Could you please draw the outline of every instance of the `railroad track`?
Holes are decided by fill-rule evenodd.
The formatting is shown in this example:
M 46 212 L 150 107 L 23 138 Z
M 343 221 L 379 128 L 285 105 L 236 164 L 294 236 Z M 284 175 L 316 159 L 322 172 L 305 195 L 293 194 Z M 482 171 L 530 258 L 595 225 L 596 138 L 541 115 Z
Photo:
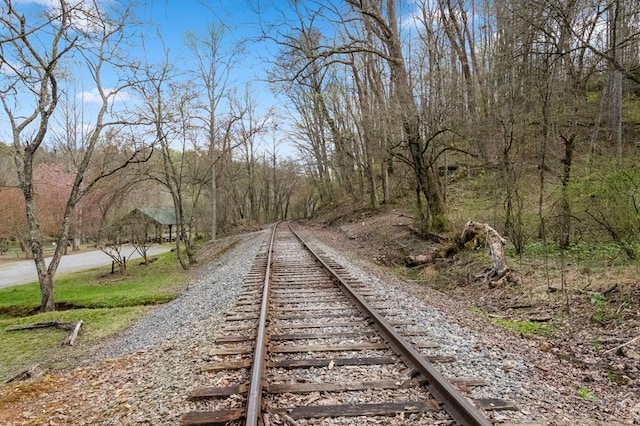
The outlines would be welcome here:
M 485 384 L 482 380 L 465 378 L 448 380 L 439 373 L 433 363 L 453 361 L 449 356 L 423 356 L 421 352 L 438 346 L 410 322 L 393 319 L 395 314 L 385 307 L 380 295 L 369 292 L 365 284 L 352 277 L 340 266 L 322 254 L 309 248 L 286 223 L 281 223 L 274 229 L 270 242 L 261 248 L 247 277 L 234 310 L 226 316 L 224 330 L 226 334 L 217 339 L 202 370 L 203 385 L 194 389 L 188 399 L 197 401 L 198 411 L 187 412 L 181 419 L 181 425 L 260 425 L 337 424 L 367 425 L 392 424 L 430 425 L 440 424 L 491 425 L 476 406 L 488 409 L 513 408 L 508 402 L 497 400 L 470 400 L 459 392 L 454 383 L 463 388 Z

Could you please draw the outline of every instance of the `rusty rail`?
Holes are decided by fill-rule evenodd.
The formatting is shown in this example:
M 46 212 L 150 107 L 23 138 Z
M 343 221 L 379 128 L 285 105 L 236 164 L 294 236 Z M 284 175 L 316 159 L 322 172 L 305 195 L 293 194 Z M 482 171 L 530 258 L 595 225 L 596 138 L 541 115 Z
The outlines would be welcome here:
M 291 230 L 301 243 L 334 278 L 344 292 L 377 326 L 384 338 L 392 347 L 396 353 L 400 357 L 410 366 L 420 373 L 426 381 L 425 386 L 444 407 L 445 411 L 457 422 L 462 425 L 476 426 L 492 426 L 491 422 L 474 406 L 430 363 L 403 337 L 361 296 L 355 292 L 351 286 L 339 276 L 337 272 L 320 257 L 293 229 L 289 223 Z
M 271 267 L 273 248 L 276 231 L 278 224 L 274 224 L 273 230 L 268 251 L 266 268 L 260 314 L 256 337 L 256 342 L 254 354 L 251 378 L 251 386 L 247 397 L 246 410 L 246 426 L 257 426 L 261 413 L 261 408 L 263 377 L 266 354 L 266 346 L 268 339 L 266 332 L 266 327 L 269 305 L 269 298 L 270 288 L 269 283 L 271 272 Z
M 273 256 L 277 223 L 273 228 L 266 255 L 264 251 L 256 265 L 262 265 L 249 281 L 254 288 L 248 293 L 256 293 L 252 304 L 255 310 L 250 314 L 244 310 L 227 318 L 236 320 L 257 319 L 256 332 L 252 339 L 255 345 L 252 349 L 221 349 L 219 354 L 253 354 L 253 360 L 248 359 L 220 362 L 212 367 L 216 371 L 222 369 L 251 368 L 250 382 L 223 387 L 206 387 L 193 390 L 190 400 L 194 400 L 238 394 L 247 394 L 243 406 L 213 411 L 194 411 L 183 416 L 181 424 L 186 425 L 220 425 L 238 421 L 244 417 L 245 425 L 256 426 L 264 424 L 263 397 L 282 392 L 291 392 L 292 385 L 265 385 L 265 377 L 268 371 L 267 356 L 270 329 L 282 319 L 277 316 L 269 320 L 271 293 L 278 297 L 277 277 L 282 274 L 282 265 L 277 266 L 278 256 Z M 417 373 L 419 380 L 413 381 L 415 387 L 419 383 L 436 399 L 429 402 L 415 401 L 378 404 L 364 404 L 365 413 L 361 410 L 356 414 L 355 408 L 350 405 L 303 407 L 308 417 L 328 417 L 336 415 L 336 411 L 346 412 L 344 407 L 354 408 L 344 415 L 377 415 L 392 412 L 426 412 L 434 409 L 433 401 L 459 425 L 486 426 L 492 425 L 428 360 L 379 313 L 341 276 L 337 266 L 333 267 L 321 255 L 311 248 L 289 224 L 290 231 L 311 256 L 326 272 L 325 279 L 336 284 L 339 290 L 332 290 L 346 296 L 371 328 L 370 335 L 378 335 L 387 343 L 381 346 L 394 352 L 406 365 Z M 384 380 L 375 382 L 309 384 L 305 386 L 297 384 L 293 388 L 307 392 L 306 388 L 327 391 L 360 390 L 372 385 L 385 387 L 389 385 Z M 336 359 L 337 365 L 363 365 L 393 362 L 388 357 L 354 359 Z M 218 340 L 225 343 L 249 341 L 249 336 L 237 335 Z M 287 408 L 269 409 L 270 415 L 281 413 L 297 412 L 299 407 Z M 309 365 L 325 366 L 329 361 L 315 358 Z M 327 344 L 326 350 L 338 350 Z M 303 264 L 296 264 L 295 268 L 301 268 Z M 340 317 L 332 312 L 331 317 Z M 378 348 L 377 343 L 369 346 Z M 285 339 L 281 333 L 279 340 Z M 288 363 L 280 363 L 283 368 Z M 292 361 L 291 366 L 299 365 Z M 301 270 L 295 269 L 299 276 Z M 260 285 L 262 293 L 257 292 Z

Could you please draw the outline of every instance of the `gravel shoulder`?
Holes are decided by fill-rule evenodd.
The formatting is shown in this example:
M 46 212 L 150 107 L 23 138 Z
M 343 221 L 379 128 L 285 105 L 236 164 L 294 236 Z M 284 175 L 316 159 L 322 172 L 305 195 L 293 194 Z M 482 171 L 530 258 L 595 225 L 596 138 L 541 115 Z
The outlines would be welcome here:
M 559 425 L 607 425 L 640 424 L 640 394 L 612 383 L 595 379 L 596 374 L 585 374 L 584 366 L 577 367 L 572 359 L 560 359 L 550 352 L 543 351 L 542 340 L 517 336 L 493 325 L 488 319 L 473 312 L 472 301 L 457 300 L 421 284 L 402 280 L 370 260 L 370 252 L 362 241 L 356 241 L 335 228 L 317 226 L 303 228 L 303 235 L 312 236 L 339 262 L 353 265 L 352 271 L 360 271 L 361 277 L 376 286 L 380 285 L 392 290 L 396 305 L 405 309 L 409 318 L 421 322 L 443 344 L 449 345 L 460 362 L 453 365 L 452 374 L 482 377 L 492 382 L 490 388 L 478 388 L 484 395 L 473 395 L 479 397 L 501 398 L 517 402 L 519 413 L 497 412 L 490 415 L 496 424 Z M 579 397 L 578 392 L 584 385 L 590 390 L 586 398 Z M 349 253 L 346 258 L 338 253 Z
M 203 379 L 198 370 L 212 347 L 211 342 L 220 332 L 224 313 L 231 307 L 258 250 L 265 243 L 268 230 L 242 236 L 241 242 L 219 259 L 200 265 L 194 274 L 186 292 L 182 296 L 154 311 L 125 332 L 110 339 L 90 354 L 78 367 L 15 384 L 0 386 L 0 424 L 11 425 L 178 425 L 181 414 L 194 408 L 186 399 L 189 390 Z M 621 393 L 614 388 L 598 389 L 598 400 L 585 400 L 576 396 L 577 384 L 583 382 L 571 365 L 539 350 L 537 342 L 510 335 L 473 314 L 468 307 L 424 286 L 402 281 L 358 256 L 348 238 L 330 229 L 305 227 L 302 234 L 312 237 L 321 248 L 346 266 L 351 265 L 352 273 L 376 289 L 389 295 L 388 304 L 405 309 L 407 318 L 424 325 L 434 338 L 448 344 L 455 343 L 452 354 L 460 361 L 448 367 L 451 374 L 483 377 L 493 383 L 490 387 L 477 390 L 477 395 L 517 401 L 520 411 L 492 414 L 495 424 L 564 425 L 600 425 L 633 424 L 640 421 L 637 395 Z

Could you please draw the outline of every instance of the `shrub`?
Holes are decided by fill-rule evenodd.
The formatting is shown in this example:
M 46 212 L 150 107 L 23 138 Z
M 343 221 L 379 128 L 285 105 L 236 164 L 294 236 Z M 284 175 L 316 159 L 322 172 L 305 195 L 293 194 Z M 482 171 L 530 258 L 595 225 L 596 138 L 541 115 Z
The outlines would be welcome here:
M 580 207 L 586 218 L 598 229 L 606 234 L 617 245 L 621 248 L 629 259 L 635 259 L 637 255 L 636 247 L 640 230 L 640 165 L 633 164 L 629 166 L 621 167 L 612 166 L 596 173 L 574 184 L 572 190 L 579 202 Z

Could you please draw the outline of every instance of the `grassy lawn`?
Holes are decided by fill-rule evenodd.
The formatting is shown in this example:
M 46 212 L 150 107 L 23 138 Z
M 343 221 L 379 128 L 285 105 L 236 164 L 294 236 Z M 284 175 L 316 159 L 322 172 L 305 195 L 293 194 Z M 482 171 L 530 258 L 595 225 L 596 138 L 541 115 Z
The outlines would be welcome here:
M 54 280 L 55 301 L 61 309 L 55 312 L 41 313 L 36 312 L 40 302 L 39 285 L 35 283 L 0 289 L 0 365 L 0 380 L 15 372 L 32 364 L 58 356 L 61 343 L 70 332 L 54 328 L 17 331 L 6 331 L 10 327 L 54 320 L 69 322 L 85 321 L 75 348 L 65 348 L 66 352 L 76 350 L 76 347 L 88 346 L 99 339 L 122 330 L 151 309 L 153 305 L 165 303 L 176 297 L 184 286 L 185 276 L 173 253 L 166 253 L 158 256 L 158 260 L 147 266 L 130 263 L 124 275 L 110 274 L 110 266 L 66 275 Z

